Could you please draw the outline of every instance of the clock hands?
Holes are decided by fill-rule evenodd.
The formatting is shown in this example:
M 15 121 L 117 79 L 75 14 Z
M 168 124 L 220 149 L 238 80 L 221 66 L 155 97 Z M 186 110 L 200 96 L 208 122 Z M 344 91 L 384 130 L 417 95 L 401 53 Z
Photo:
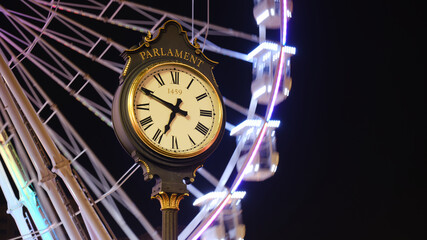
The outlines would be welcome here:
M 166 126 L 165 124 L 165 133 L 167 133 L 167 132 L 170 128 L 170 124 L 175 117 L 176 116 L 176 112 L 172 111 L 170 115 L 169 121 L 168 122 Z
M 179 104 L 183 101 L 180 99 L 179 103 L 177 98 L 177 103 L 178 104 L 174 105 L 160 98 L 153 94 L 153 91 L 150 90 L 143 87 L 139 88 L 148 96 L 149 96 L 155 99 L 161 103 L 168 108 L 172 110 L 172 113 L 175 113 L 173 112 L 180 114 L 184 116 L 187 116 L 187 111 L 184 111 L 179 108 Z
M 153 91 L 150 90 L 143 87 L 141 87 L 141 89 L 146 95 L 151 97 L 155 99 L 171 110 L 172 110 L 167 125 L 165 125 L 165 131 L 164 133 L 168 132 L 170 129 L 170 125 L 173 120 L 176 116 L 177 113 L 183 115 L 183 116 L 187 116 L 187 111 L 183 111 L 183 110 L 179 108 L 179 106 L 182 102 L 183 101 L 179 98 L 177 98 L 177 101 L 175 105 L 172 104 L 160 98 L 153 94 Z
M 173 108 L 172 111 L 170 115 L 169 121 L 168 122 L 166 126 L 165 124 L 165 134 L 170 128 L 170 124 L 175 117 L 177 112 Z M 178 97 L 176 104 L 173 106 L 178 108 L 176 109 L 179 109 L 179 106 L 182 102 L 183 101 L 179 98 Z

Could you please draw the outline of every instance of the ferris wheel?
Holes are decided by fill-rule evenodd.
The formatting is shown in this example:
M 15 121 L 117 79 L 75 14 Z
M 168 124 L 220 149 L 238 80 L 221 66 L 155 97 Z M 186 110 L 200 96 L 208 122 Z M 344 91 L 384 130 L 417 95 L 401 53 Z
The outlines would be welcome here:
M 235 66 L 250 66 L 249 79 L 232 79 L 218 80 L 220 87 L 228 87 L 224 82 L 238 81 L 250 91 L 247 104 L 242 104 L 240 93 L 228 96 L 224 93 L 224 103 L 230 116 L 239 116 L 227 119 L 224 148 L 232 148 L 210 158 L 228 156 L 210 165 L 208 160 L 205 167 L 198 169 L 196 181 L 187 187 L 191 195 L 183 201 L 191 202 L 195 209 L 184 224 L 177 239 L 243 239 L 246 230 L 241 219 L 241 202 L 246 193 L 238 189 L 242 181 L 262 181 L 274 175 L 279 161 L 275 140 L 275 130 L 280 124 L 280 119 L 272 119 L 274 107 L 288 96 L 291 88 L 290 61 L 296 49 L 286 45 L 286 25 L 292 14 L 292 1 L 256 0 L 253 6 L 253 17 L 259 29 L 258 36 L 209 23 L 209 2 L 208 0 L 205 22 L 134 2 L 118 0 L 63 1 L 23 0 L 18 2 L 0 4 L 0 62 L 1 66 L 0 93 L 0 160 L 0 181 L 7 208 L 19 231 L 15 239 L 117 239 L 119 235 L 129 239 L 140 239 L 141 227 L 151 239 L 162 239 L 149 213 L 138 204 L 128 190 L 134 187 L 126 181 L 141 173 L 138 165 L 113 151 L 121 147 L 114 137 L 111 119 L 113 96 L 125 64 L 120 54 L 147 35 L 152 34 L 167 20 L 175 20 L 183 26 L 191 42 L 197 42 L 207 55 L 212 54 L 218 58 L 225 58 Z M 231 40 L 240 45 L 255 46 L 249 52 L 222 46 Z M 279 39 L 269 39 L 268 29 L 280 32 Z

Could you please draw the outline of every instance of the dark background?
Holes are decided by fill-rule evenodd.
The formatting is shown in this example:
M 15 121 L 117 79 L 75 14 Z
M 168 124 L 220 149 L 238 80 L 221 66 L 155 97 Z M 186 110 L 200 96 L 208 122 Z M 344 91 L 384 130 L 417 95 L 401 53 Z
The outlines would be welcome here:
M 294 12 L 288 33 L 289 43 L 297 47 L 297 54 L 292 60 L 293 87 L 290 98 L 279 108 L 284 127 L 280 129 L 281 162 L 276 176 L 267 182 L 250 186 L 244 214 L 248 230 L 248 239 L 426 239 L 426 213 L 425 201 L 422 197 L 426 192 L 425 169 L 425 110 L 425 68 L 424 53 L 420 47 L 424 43 L 415 34 L 423 20 L 418 7 L 410 3 L 382 1 L 294 1 Z M 266 227 L 257 229 L 257 223 Z
M 425 52 L 422 48 L 426 41 L 420 37 L 427 26 L 422 8 L 411 1 L 319 1 L 295 0 L 293 16 L 288 25 L 288 44 L 297 48 L 297 53 L 292 59 L 292 74 L 293 82 L 290 95 L 286 101 L 277 106 L 272 119 L 281 119 L 281 125 L 277 132 L 277 146 L 281 157 L 275 176 L 261 183 L 244 182 L 240 188 L 248 193 L 243 201 L 243 219 L 246 229 L 246 240 L 274 239 L 426 239 L 426 202 L 424 196 L 427 189 L 425 176 L 426 146 L 425 91 L 426 71 Z M 207 57 L 220 62 L 213 72 L 223 95 L 247 107 L 250 97 L 251 65 L 205 51 Z M 258 30 L 252 14 L 253 1 L 210 1 L 210 23 L 257 35 Z M 118 145 L 113 133 L 107 126 L 84 128 L 82 134 L 88 142 L 99 142 L 98 146 L 91 145 L 109 169 L 115 169 L 114 173 L 117 179 L 130 167 L 132 161 Z M 151 222 L 161 224 L 158 202 L 149 200 L 152 183 L 143 183 L 142 177 L 135 174 L 123 186 L 149 217 Z M 235 140 L 225 136 L 220 148 L 206 163 L 205 167 L 219 176 L 235 145 Z M 159 9 L 191 17 L 191 1 L 159 1 L 149 0 L 140 3 Z M 224 42 L 218 42 L 218 46 L 248 53 L 257 45 L 251 43 L 241 45 L 231 39 Z M 179 216 L 180 222 L 186 222 L 195 214 L 191 198 L 183 200 Z M 88 110 L 82 108 L 75 111 L 64 111 L 70 119 L 74 118 L 76 128 L 82 128 L 79 123 L 90 121 L 94 116 L 83 119 L 79 115 Z M 206 20 L 206 2 L 195 1 L 195 19 Z M 244 117 L 232 112 L 227 112 L 230 123 L 238 124 Z M 122 36 L 122 43 L 130 47 L 142 35 L 136 33 L 137 38 Z M 117 87 L 116 77 L 103 75 L 105 81 L 112 83 L 110 88 Z M 270 40 L 278 40 L 276 32 L 269 31 Z M 65 95 L 58 89 L 58 99 Z M 141 227 L 135 223 L 136 232 L 140 232 Z M 195 178 L 203 185 L 202 178 Z M 66 110 L 68 103 L 62 103 Z
M 276 175 L 267 181 L 259 183 L 244 183 L 243 188 L 249 192 L 243 202 L 243 215 L 247 230 L 247 239 L 426 239 L 426 209 L 424 196 L 426 191 L 425 168 L 426 155 L 425 108 L 425 98 L 426 64 L 421 46 L 425 43 L 417 33 L 426 26 L 419 7 L 410 2 L 376 1 L 299 1 L 294 1 L 293 17 L 289 23 L 287 43 L 297 48 L 297 54 L 292 59 L 292 69 L 293 85 L 290 97 L 280 105 L 273 117 L 283 121 L 278 131 L 277 145 L 280 152 L 280 163 Z M 228 1 L 216 9 L 211 2 L 211 21 L 221 25 L 244 31 L 256 33 L 249 3 Z
M 425 98 L 426 65 L 421 34 L 426 25 L 419 6 L 410 1 L 315 1 L 295 0 L 293 16 L 288 25 L 288 44 L 297 48 L 297 53 L 292 59 L 292 71 L 293 83 L 290 97 L 277 108 L 273 118 L 282 120 L 282 125 L 277 131 L 277 144 L 280 154 L 280 162 L 276 175 L 264 182 L 243 184 L 242 189 L 249 191 L 243 202 L 243 215 L 247 230 L 247 239 L 426 239 L 426 209 L 424 196 L 426 191 L 425 166 L 426 157 Z M 255 34 L 257 30 L 252 14 L 252 1 L 211 1 L 210 21 L 215 24 Z M 179 9 L 179 3 L 175 6 L 153 2 L 153 6 L 162 9 Z M 221 61 L 215 72 L 220 87 L 222 70 Z M 205 9 L 202 3 L 196 3 L 196 14 L 204 14 Z M 225 71 L 239 80 L 240 71 Z M 189 4 L 184 14 L 191 16 Z M 224 96 L 229 96 L 226 89 L 222 89 Z

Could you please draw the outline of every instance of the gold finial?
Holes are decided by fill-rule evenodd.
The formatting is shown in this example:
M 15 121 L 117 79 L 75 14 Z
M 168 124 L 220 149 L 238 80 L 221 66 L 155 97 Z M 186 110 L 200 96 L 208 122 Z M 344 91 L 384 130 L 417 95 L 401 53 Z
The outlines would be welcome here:
M 141 45 L 145 45 L 143 46 L 148 47 L 150 46 L 149 41 L 151 40 L 152 36 L 151 32 L 149 31 L 147 31 L 147 34 L 144 38 L 144 42 L 142 43 L 139 44 Z
M 200 50 L 200 46 L 198 42 L 197 43 L 197 38 L 194 38 L 193 45 L 196 49 L 195 48 L 195 53 L 198 54 L 199 54 L 203 51 Z
M 193 44 L 195 48 L 200 48 L 200 46 L 198 42 L 197 43 L 197 38 L 194 38 Z
M 182 199 L 186 196 L 190 196 L 189 195 L 188 193 L 184 193 L 178 196 L 178 194 L 174 193 L 170 194 L 170 198 L 168 194 L 168 193 L 161 191 L 163 192 L 160 192 L 154 196 L 150 197 L 153 199 L 158 199 L 161 205 L 161 210 L 168 209 L 169 209 L 179 210 L 179 204 Z
M 147 34 L 145 38 L 144 39 L 146 42 L 150 40 L 152 36 L 150 31 L 147 31 Z
M 199 43 L 197 42 L 197 38 L 194 38 L 193 44 L 195 48 L 199 49 L 200 47 Z

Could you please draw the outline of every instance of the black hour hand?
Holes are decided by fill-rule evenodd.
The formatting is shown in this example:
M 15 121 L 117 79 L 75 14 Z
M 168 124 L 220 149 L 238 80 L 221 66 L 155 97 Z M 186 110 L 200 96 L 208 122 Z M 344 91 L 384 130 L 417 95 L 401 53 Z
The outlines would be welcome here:
M 169 131 L 170 127 L 170 125 L 172 121 L 175 117 L 176 116 L 176 112 L 172 111 L 170 115 L 169 121 L 168 122 L 166 126 L 165 124 L 165 133 L 167 133 Z
M 178 98 L 176 103 L 174 107 L 175 107 L 172 111 L 170 115 L 169 121 L 168 122 L 166 126 L 165 124 L 165 134 L 170 129 L 170 125 L 173 119 L 175 118 L 176 114 L 175 108 L 178 108 L 179 110 L 179 106 L 182 102 L 183 101 L 179 98 Z

